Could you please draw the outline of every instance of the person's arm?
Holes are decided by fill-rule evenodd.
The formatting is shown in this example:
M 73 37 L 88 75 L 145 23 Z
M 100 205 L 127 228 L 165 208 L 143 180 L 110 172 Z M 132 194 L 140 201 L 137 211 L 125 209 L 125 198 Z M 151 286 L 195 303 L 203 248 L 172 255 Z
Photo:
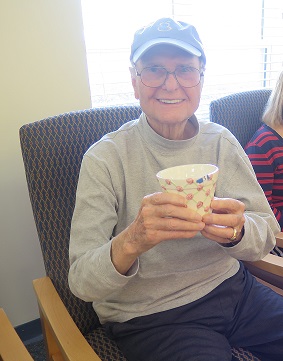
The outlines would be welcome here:
M 111 240 L 114 229 L 117 223 L 117 202 L 107 170 L 103 165 L 86 155 L 82 162 L 76 196 L 76 202 L 71 225 L 69 252 L 70 261 L 69 280 L 69 285 L 72 292 L 78 297 L 86 301 L 94 301 L 107 296 L 113 290 L 117 287 L 122 287 L 127 284 L 129 278 L 133 277 L 138 267 L 138 262 L 133 266 L 131 274 L 126 277 L 122 276 L 116 270 L 111 261 Z
M 245 150 L 249 158 L 254 170 L 259 183 L 263 190 L 273 212 L 282 229 L 283 227 L 283 214 L 281 210 L 277 208 L 274 204 L 273 197 L 274 177 L 274 173 L 276 169 L 275 161 L 275 157 L 269 157 L 267 153 L 268 153 L 268 149 L 260 147 L 256 145 L 252 144 L 248 144 Z

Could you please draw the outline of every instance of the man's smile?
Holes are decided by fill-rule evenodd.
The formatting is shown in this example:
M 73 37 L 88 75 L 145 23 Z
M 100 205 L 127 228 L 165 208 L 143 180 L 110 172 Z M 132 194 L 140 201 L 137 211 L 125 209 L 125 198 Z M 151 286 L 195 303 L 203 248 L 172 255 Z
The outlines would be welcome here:
M 167 104 L 174 104 L 179 103 L 183 101 L 183 99 L 158 99 L 159 102 Z

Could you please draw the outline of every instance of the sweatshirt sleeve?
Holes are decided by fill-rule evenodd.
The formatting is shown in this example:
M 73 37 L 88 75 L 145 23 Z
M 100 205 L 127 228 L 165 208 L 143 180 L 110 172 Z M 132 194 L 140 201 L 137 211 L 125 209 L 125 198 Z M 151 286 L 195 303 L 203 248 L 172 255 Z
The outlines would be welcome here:
M 111 260 L 111 240 L 117 221 L 117 200 L 115 196 L 111 179 L 107 173 L 107 167 L 103 167 L 103 162 L 98 162 L 91 158 L 85 155 L 82 162 L 77 190 L 76 201 L 71 227 L 69 253 L 70 258 L 69 285 L 72 292 L 78 297 L 86 301 L 97 301 L 107 296 L 118 289 L 126 285 L 129 280 L 135 275 L 138 269 L 138 259 L 125 276 L 117 272 Z
M 241 241 L 233 247 L 225 248 L 225 252 L 236 259 L 253 261 L 261 259 L 273 249 L 275 245 L 275 234 L 279 232 L 280 228 L 263 191 L 257 180 L 254 170 L 246 153 L 231 134 L 227 133 L 224 137 L 224 143 L 223 148 L 218 151 L 223 154 L 219 157 L 220 161 L 219 168 L 225 172 L 217 183 L 216 194 L 219 197 L 227 197 L 237 199 L 241 201 L 245 204 L 245 232 Z

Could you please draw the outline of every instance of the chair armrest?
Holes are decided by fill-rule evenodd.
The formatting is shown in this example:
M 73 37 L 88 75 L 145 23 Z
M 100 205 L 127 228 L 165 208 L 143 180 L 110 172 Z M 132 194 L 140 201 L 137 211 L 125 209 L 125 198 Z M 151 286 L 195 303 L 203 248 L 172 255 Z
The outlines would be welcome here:
M 276 236 L 276 245 L 281 248 L 283 248 L 283 232 L 279 232 Z
M 246 267 L 253 274 L 260 279 L 261 279 L 282 290 L 283 290 L 283 258 L 272 254 L 268 254 L 261 260 L 253 262 L 245 261 L 244 263 Z
M 34 289 L 37 297 L 42 325 L 48 354 L 50 360 L 79 361 L 85 360 L 92 361 L 101 361 L 101 360 L 86 340 L 79 330 L 65 307 L 49 277 L 44 277 L 33 281 Z
M 278 276 L 282 278 L 283 280 L 283 257 L 279 257 L 275 255 L 271 254 L 267 254 L 263 259 L 258 261 L 252 262 L 255 265 L 259 268 L 273 274 Z
M 24 361 L 32 361 L 33 359 L 25 347 L 9 320 L 3 309 L 1 307 L 0 312 L 0 361 L 15 361 L 19 360 Z

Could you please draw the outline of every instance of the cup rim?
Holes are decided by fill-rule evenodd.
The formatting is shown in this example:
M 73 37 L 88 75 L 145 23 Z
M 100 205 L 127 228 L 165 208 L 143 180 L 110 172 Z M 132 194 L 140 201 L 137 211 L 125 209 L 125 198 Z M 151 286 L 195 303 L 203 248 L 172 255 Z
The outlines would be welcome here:
M 208 176 L 212 175 L 218 172 L 219 170 L 218 166 L 208 163 L 197 163 L 193 164 L 187 164 L 166 168 L 164 169 L 159 171 L 156 175 L 157 178 L 162 180 L 169 179 L 176 181 L 181 181 L 189 177 L 181 177 L 183 178 L 178 177 L 174 177 L 167 175 L 170 172 L 177 168 L 184 168 L 188 167 L 192 168 L 193 167 L 206 166 L 210 167 L 210 170 L 200 175 L 199 174 L 194 177 L 195 176 L 190 175 L 190 179 L 191 178 L 195 180 Z

